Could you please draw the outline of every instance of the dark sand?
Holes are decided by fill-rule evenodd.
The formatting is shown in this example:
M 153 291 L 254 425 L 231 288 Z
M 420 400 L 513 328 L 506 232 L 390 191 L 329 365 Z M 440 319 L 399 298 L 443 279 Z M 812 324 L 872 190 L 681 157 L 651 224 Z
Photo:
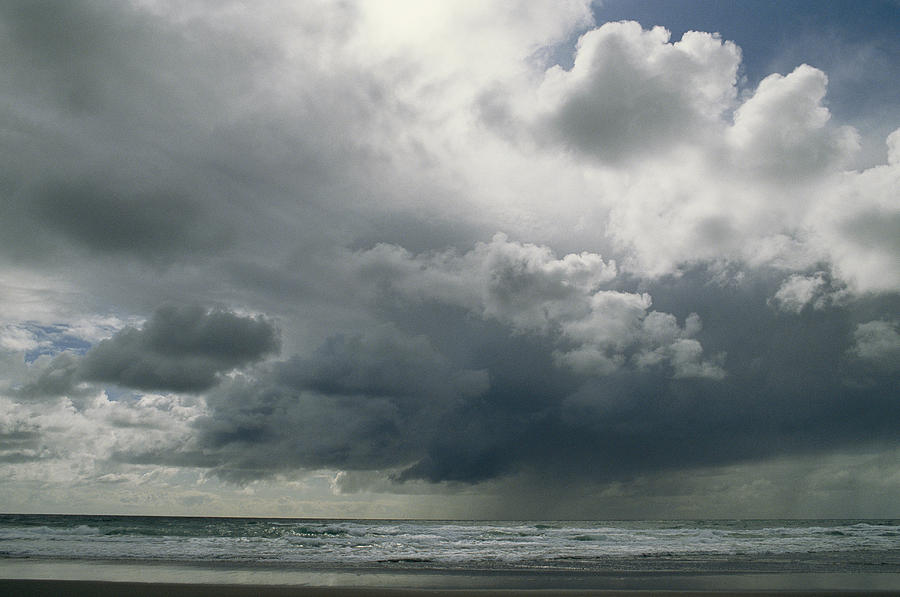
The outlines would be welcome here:
M 442 597 L 509 597 L 520 594 L 530 597 L 723 597 L 783 597 L 787 596 L 820 597 L 845 597 L 856 595 L 900 596 L 900 590 L 896 591 L 697 591 L 635 590 L 452 590 L 373 588 L 350 588 L 250 585 L 183 584 L 50 580 L 0 580 L 0 595 L 11 597 L 216 597 Z

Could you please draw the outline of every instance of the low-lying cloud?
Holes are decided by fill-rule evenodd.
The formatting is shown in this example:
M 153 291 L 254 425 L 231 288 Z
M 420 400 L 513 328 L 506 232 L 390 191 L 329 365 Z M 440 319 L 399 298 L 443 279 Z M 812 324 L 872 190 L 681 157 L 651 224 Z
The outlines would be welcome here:
M 220 381 L 221 375 L 237 368 L 249 365 L 277 352 L 280 346 L 277 329 L 271 321 L 260 316 L 245 316 L 221 309 L 208 310 L 197 304 L 184 306 L 166 306 L 159 308 L 141 328 L 126 326 L 110 338 L 102 340 L 81 356 L 64 351 L 45 366 L 35 380 L 25 384 L 20 393 L 26 396 L 62 396 L 74 391 L 79 382 L 107 383 L 134 389 L 154 391 L 197 392 L 208 389 Z

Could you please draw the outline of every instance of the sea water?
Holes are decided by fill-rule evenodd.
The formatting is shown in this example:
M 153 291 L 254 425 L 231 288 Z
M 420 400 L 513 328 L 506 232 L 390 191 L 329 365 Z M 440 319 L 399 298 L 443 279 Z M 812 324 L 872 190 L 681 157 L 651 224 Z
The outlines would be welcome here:
M 288 584 L 534 588 L 710 588 L 799 588 L 900 589 L 900 520 L 713 520 L 673 521 L 437 521 L 34 515 L 0 515 L 0 577 L 210 582 L 250 582 Z

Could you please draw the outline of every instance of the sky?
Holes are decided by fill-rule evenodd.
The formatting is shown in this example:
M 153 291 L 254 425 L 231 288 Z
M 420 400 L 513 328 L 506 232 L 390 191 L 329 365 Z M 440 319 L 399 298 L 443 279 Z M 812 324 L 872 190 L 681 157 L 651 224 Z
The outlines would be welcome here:
M 897 2 L 545 1 L 460 2 L 79 0 L 75 2 L 9 1 L 0 5 L 0 510 L 9 512 L 334 517 L 512 518 L 899 517 L 900 453 L 900 6 Z

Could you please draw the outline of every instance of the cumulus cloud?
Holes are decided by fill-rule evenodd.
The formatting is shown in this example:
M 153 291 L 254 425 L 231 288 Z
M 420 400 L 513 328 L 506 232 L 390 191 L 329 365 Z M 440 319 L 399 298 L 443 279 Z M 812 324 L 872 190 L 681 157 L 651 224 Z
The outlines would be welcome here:
M 893 165 L 900 163 L 900 129 L 897 129 L 890 134 L 886 139 L 886 143 L 888 147 L 888 164 Z
M 87 483 L 112 471 L 116 466 L 112 459 L 117 451 L 164 449 L 172 452 L 183 442 L 191 423 L 204 409 L 193 400 L 175 396 L 145 395 L 126 401 L 112 400 L 104 393 L 96 393 L 77 407 L 65 397 L 53 401 L 27 404 L 0 398 L 0 466 L 20 464 L 15 470 L 15 477 L 21 482 L 61 483 Z
M 874 364 L 879 368 L 888 371 L 897 371 L 900 367 L 900 322 L 894 321 L 876 320 L 857 325 L 854 334 L 855 343 L 851 349 L 852 353 L 859 358 Z
M 856 292 L 896 292 L 900 286 L 900 264 L 896 258 L 900 246 L 897 239 L 900 232 L 900 201 L 896 192 L 900 179 L 900 165 L 894 160 L 887 164 L 873 167 L 863 171 L 845 173 L 811 210 L 811 242 L 826 255 L 836 274 Z M 889 148 L 897 132 L 888 139 Z
M 139 258 L 155 262 L 166 261 L 188 252 L 205 252 L 223 247 L 229 238 L 227 232 L 209 218 L 204 207 L 193 200 L 162 189 L 148 191 L 122 190 L 101 187 L 94 182 L 67 181 L 22 196 L 34 221 L 35 228 L 53 231 L 69 241 L 101 254 L 130 253 Z
M 810 275 L 800 274 L 792 274 L 783 281 L 778 289 L 768 302 L 774 308 L 787 313 L 799 314 L 808 306 L 816 310 L 828 307 L 846 304 L 850 299 L 847 289 L 842 287 L 835 289 L 831 277 L 825 272 L 820 271 Z
M 642 323 L 642 332 L 648 339 L 649 348 L 645 349 L 633 357 L 638 364 L 643 366 L 652 365 L 664 360 L 671 361 L 674 378 L 700 378 L 721 379 L 727 374 L 722 366 L 726 355 L 720 353 L 709 359 L 704 358 L 701 343 L 693 338 L 701 329 L 701 322 L 697 313 L 692 313 L 687 317 L 683 328 L 679 326 L 674 316 L 653 311 Z
M 331 337 L 309 358 L 296 357 L 277 366 L 275 370 L 278 379 L 290 387 L 307 389 L 325 394 L 351 396 L 355 395 L 430 398 L 445 393 L 464 396 L 480 394 L 488 387 L 486 371 L 454 371 L 448 360 L 435 351 L 425 336 L 407 337 L 391 326 L 381 326 L 368 335 L 340 335 Z
M 734 44 L 709 33 L 687 32 L 679 42 L 669 43 L 670 33 L 662 27 L 645 30 L 636 22 L 607 23 L 583 35 L 578 43 L 574 65 L 569 71 L 557 66 L 548 70 L 539 90 L 539 115 L 535 125 L 540 135 L 601 159 L 615 161 L 641 153 L 657 153 L 688 143 L 710 125 L 716 123 L 721 114 L 734 103 L 740 51 Z
M 453 483 L 493 483 L 516 476 L 594 484 L 783 456 L 896 442 L 896 353 L 900 131 L 887 136 L 887 163 L 846 171 L 861 141 L 827 93 L 842 77 L 798 62 L 748 88 L 737 44 L 713 33 L 687 32 L 679 41 L 652 23 L 593 23 L 589 2 L 277 3 L 251 5 L 163 2 L 2 3 L 0 14 L 0 142 L 11 148 L 0 166 L 0 406 L 0 458 L 32 480 L 89 478 L 132 487 L 148 471 L 189 470 L 243 483 L 320 468 L 353 471 L 341 477 L 397 490 L 438 491 Z M 207 304 L 241 305 L 246 311 L 201 308 Z
M 169 306 L 158 309 L 142 328 L 126 327 L 111 338 L 101 342 L 90 350 L 79 365 L 79 374 L 84 380 L 115 383 L 127 387 L 152 390 L 197 391 L 207 389 L 217 382 L 220 374 L 256 361 L 278 350 L 279 344 L 276 328 L 269 320 L 261 317 L 246 317 L 222 310 L 207 310 L 198 305 L 182 307 Z
M 305 468 L 337 467 L 360 469 L 401 467 L 415 461 L 426 443 L 443 429 L 446 413 L 485 393 L 491 385 L 486 371 L 459 368 L 434 349 L 426 337 L 406 335 L 392 326 L 381 326 L 365 334 L 331 337 L 309 358 L 296 357 L 276 364 L 255 378 L 237 378 L 212 392 L 208 398 L 210 416 L 199 421 L 199 448 L 216 462 L 217 473 L 226 478 L 244 480 Z
M 655 358 L 638 359 L 643 366 L 667 361 L 674 354 L 669 346 L 690 336 L 690 331 L 680 328 L 673 316 L 649 311 L 653 299 L 647 294 L 606 289 L 616 277 L 616 263 L 604 261 L 600 255 L 586 252 L 556 258 L 547 247 L 509 241 L 505 235 L 498 234 L 488 243 L 478 243 L 474 249 L 461 255 L 454 252 L 415 256 L 398 247 L 383 245 L 355 256 L 361 279 L 374 278 L 385 292 L 398 294 L 408 300 L 430 300 L 457 306 L 483 318 L 496 320 L 517 332 L 547 335 L 558 343 L 556 359 L 579 373 L 602 375 L 611 373 L 625 362 L 628 354 L 637 351 L 654 352 Z M 719 368 L 708 364 L 692 370 L 723 373 Z M 699 318 L 694 313 L 689 328 L 698 328 Z M 680 373 L 685 376 L 690 369 L 681 367 Z
M 863 325 L 854 336 L 843 309 L 818 310 L 816 319 L 785 318 L 766 303 L 783 281 L 778 276 L 740 282 L 738 287 L 716 283 L 717 272 L 696 271 L 677 282 L 656 283 L 651 289 L 674 312 L 697 303 L 697 288 L 703 288 L 702 319 L 732 324 L 709 328 L 695 312 L 680 317 L 650 310 L 647 294 L 591 289 L 590 275 L 576 292 L 531 282 L 558 300 L 584 302 L 584 339 L 564 332 L 566 319 L 535 318 L 531 301 L 520 303 L 522 319 L 511 304 L 486 316 L 484 296 L 490 296 L 494 268 L 466 270 L 461 262 L 483 265 L 492 253 L 539 256 L 519 274 L 552 271 L 564 260 L 497 236 L 497 247 L 480 246 L 481 255 L 414 255 L 384 246 L 358 254 L 371 298 L 383 318 L 393 321 L 361 332 L 333 336 L 308 355 L 298 355 L 221 384 L 207 395 L 208 414 L 196 420 L 194 438 L 173 452 L 121 452 L 117 457 L 123 462 L 189 465 L 211 470 L 224 479 L 242 482 L 321 467 L 358 472 L 348 487 L 392 487 L 394 491 L 422 491 L 420 483 L 473 483 L 533 473 L 564 482 L 604 482 L 688 466 L 720 465 L 856 443 L 863 428 L 869 439 L 895 437 L 883 414 L 896 411 L 885 376 L 861 385 L 852 376 L 868 371 L 850 357 L 883 340 L 881 326 Z M 580 370 L 562 358 L 574 359 L 584 347 L 607 347 L 617 359 L 607 368 L 598 367 L 596 355 Z M 543 309 L 543 313 L 572 313 L 574 308 Z M 415 276 L 444 284 L 419 285 Z
M 403 468 L 400 479 L 477 480 L 506 472 L 519 458 L 504 452 L 533 417 L 555 405 L 562 389 L 546 379 L 563 378 L 566 367 L 579 375 L 598 376 L 613 374 L 619 367 L 658 368 L 665 364 L 673 378 L 723 378 L 720 357 L 705 360 L 700 343 L 691 337 L 701 329 L 699 316 L 691 313 L 682 327 L 672 315 L 649 311 L 649 295 L 600 289 L 615 279 L 615 266 L 593 253 L 555 257 L 547 247 L 512 242 L 497 234 L 490 243 L 481 243 L 465 254 L 450 252 L 413 255 L 396 246 L 380 245 L 352 256 L 354 285 L 365 289 L 373 303 L 398 306 L 397 324 L 408 325 L 411 312 L 421 308 L 426 322 L 434 305 L 452 309 L 449 321 L 428 333 L 444 345 L 449 329 L 459 325 L 464 360 L 471 361 L 472 342 L 481 342 L 492 333 L 483 328 L 500 325 L 497 355 L 478 361 L 479 369 L 456 365 L 423 335 L 406 336 L 393 325 L 377 327 L 365 334 L 341 335 L 328 339 L 309 357 L 298 356 L 272 366 L 270 372 L 257 379 L 237 379 L 209 396 L 211 416 L 202 423 L 203 463 L 212 452 L 223 460 L 216 470 L 228 479 L 256 478 L 294 467 Z M 534 386 L 519 361 L 532 343 L 534 375 L 546 378 Z M 448 433 L 444 423 L 464 416 L 459 429 Z M 505 419 L 495 438 L 486 430 L 501 417 Z M 468 325 L 477 328 L 471 337 L 461 330 Z

